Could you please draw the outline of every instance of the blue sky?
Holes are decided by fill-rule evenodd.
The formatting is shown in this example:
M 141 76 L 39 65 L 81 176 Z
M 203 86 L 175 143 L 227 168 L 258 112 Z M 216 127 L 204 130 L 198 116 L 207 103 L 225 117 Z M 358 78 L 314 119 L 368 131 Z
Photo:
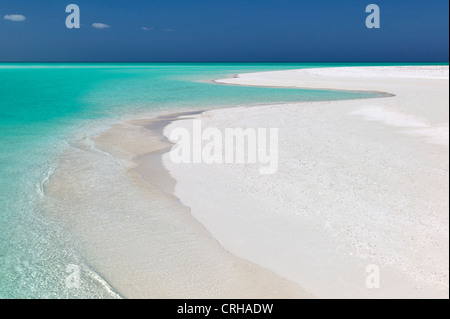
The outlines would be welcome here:
M 382 61 L 403 62 L 448 61 L 449 51 L 449 0 L 225 0 L 27 0 L 0 0 L 0 61 L 130 61 L 257 62 L 267 61 L 282 62 L 375 62 Z M 72 3 L 79 5 L 81 12 L 81 29 L 67 29 L 65 25 L 65 7 Z M 365 25 L 365 7 L 372 3 L 379 5 L 381 12 L 381 29 L 367 29 Z M 11 13 L 26 16 L 25 21 L 13 21 L 3 18 Z M 103 23 L 111 27 L 102 29 L 93 28 L 92 23 Z

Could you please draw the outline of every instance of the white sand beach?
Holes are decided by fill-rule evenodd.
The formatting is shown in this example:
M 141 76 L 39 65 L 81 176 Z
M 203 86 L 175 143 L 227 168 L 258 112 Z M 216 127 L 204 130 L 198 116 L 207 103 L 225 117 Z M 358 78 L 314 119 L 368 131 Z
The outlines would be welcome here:
M 449 70 L 447 66 L 407 66 L 403 67 L 369 67 L 313 69 L 247 74 L 216 81 L 223 84 L 387 92 L 395 96 L 375 99 L 303 103 L 208 111 L 196 116 L 204 127 L 224 128 L 279 128 L 279 170 L 275 175 L 260 176 L 257 165 L 227 164 L 174 164 L 167 153 L 163 157 L 165 166 L 176 181 L 175 194 L 191 213 L 226 250 L 239 257 L 265 267 L 297 284 L 314 296 L 320 298 L 418 298 L 448 297 L 449 267 L 449 150 L 448 146 L 449 134 Z M 381 285 L 380 289 L 367 289 L 366 284 L 366 267 L 373 264 L 381 268 Z M 166 137 L 176 127 L 192 128 L 192 119 L 180 119 L 164 129 Z
M 84 138 L 69 148 L 45 188 L 47 198 L 46 209 L 78 236 L 80 249 L 88 256 L 88 263 L 122 296 L 134 298 L 419 298 L 448 297 L 449 267 L 449 177 L 448 173 L 449 71 L 447 66 L 369 67 L 312 69 L 246 74 L 216 82 L 222 84 L 389 92 L 388 97 L 359 100 L 312 102 L 232 108 L 155 117 L 145 116 L 135 120 L 116 123 L 96 136 Z M 175 128 L 185 127 L 191 131 L 193 119 L 201 119 L 204 127 L 224 128 L 279 128 L 279 170 L 274 175 L 259 175 L 259 164 L 174 164 L 168 153 L 173 145 L 167 139 Z M 368 289 L 366 267 L 373 264 L 380 268 L 380 289 Z

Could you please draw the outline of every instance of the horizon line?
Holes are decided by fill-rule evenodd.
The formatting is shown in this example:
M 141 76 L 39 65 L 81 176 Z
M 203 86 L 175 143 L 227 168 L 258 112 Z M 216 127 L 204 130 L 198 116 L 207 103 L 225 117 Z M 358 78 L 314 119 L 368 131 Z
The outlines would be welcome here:
M 65 63 L 127 63 L 131 64 L 148 63 L 172 63 L 176 64 L 187 63 L 197 64 L 216 63 L 214 64 L 223 63 L 252 63 L 256 64 L 263 63 L 286 64 L 297 63 L 307 64 L 322 63 L 406 63 L 430 63 L 449 64 L 450 61 L 0 61 L 0 63 Z

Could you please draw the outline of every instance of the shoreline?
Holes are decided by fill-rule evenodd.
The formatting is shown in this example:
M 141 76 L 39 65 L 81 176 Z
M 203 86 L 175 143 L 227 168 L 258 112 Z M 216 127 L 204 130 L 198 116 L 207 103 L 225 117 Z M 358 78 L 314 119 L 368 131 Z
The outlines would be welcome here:
M 178 184 L 182 180 L 189 182 L 182 174 L 180 170 L 174 172 L 173 166 L 167 165 L 167 152 L 171 145 L 167 137 L 167 130 L 179 125 L 186 126 L 188 122 L 194 118 L 199 118 L 206 120 L 213 115 L 220 114 L 225 114 L 229 115 L 240 112 L 242 116 L 247 116 L 247 110 L 249 106 L 230 108 L 190 112 L 184 114 L 172 113 L 152 119 L 145 119 L 129 120 L 124 122 L 113 124 L 109 129 L 102 133 L 94 139 L 95 147 L 109 154 L 116 159 L 120 157 L 120 162 L 131 170 L 135 171 L 147 184 L 161 191 L 170 197 L 170 193 L 175 198 L 179 199 L 180 204 L 189 207 L 194 210 L 199 210 L 198 206 L 193 208 L 189 204 L 189 192 L 183 191 L 181 197 L 177 191 Z M 234 256 L 247 260 L 257 268 L 261 266 L 270 270 L 259 279 L 272 276 L 268 274 L 272 272 L 278 274 L 270 280 L 274 286 L 283 287 L 288 294 L 297 295 L 289 283 L 287 286 L 280 285 L 280 278 L 287 278 L 298 287 L 299 286 L 308 291 L 308 295 L 301 290 L 297 290 L 300 296 L 311 296 L 310 294 L 322 297 L 335 297 L 334 293 L 326 294 L 314 292 L 310 290 L 302 285 L 302 280 L 297 279 L 293 280 L 293 276 L 289 272 L 281 271 L 272 261 L 267 268 L 267 263 L 261 261 L 265 259 L 254 254 L 248 259 L 244 250 L 235 249 L 234 245 L 223 239 L 230 235 L 224 230 L 217 229 L 217 227 L 211 227 L 211 221 L 205 222 L 204 215 L 192 212 L 193 217 L 201 226 L 201 228 L 205 227 L 206 234 L 219 243 L 218 245 L 228 252 L 229 250 Z M 311 105 L 318 105 L 343 104 L 347 103 L 354 104 L 372 100 L 372 99 L 357 100 L 327 101 L 292 103 L 278 104 L 280 105 L 253 106 L 249 112 L 255 110 L 269 110 L 279 107 L 283 107 L 291 111 L 299 106 L 303 106 L 307 108 Z M 242 81 L 241 77 L 226 80 L 232 83 L 222 83 L 218 82 L 215 84 L 230 85 L 241 85 L 248 86 L 248 84 L 237 84 L 232 82 L 237 81 Z M 111 283 L 118 282 L 122 282 L 119 286 L 125 285 L 126 278 L 113 278 Z M 135 142 L 134 138 L 140 139 L 146 143 L 138 143 L 127 150 L 128 147 Z M 128 139 L 121 140 L 118 136 L 125 136 L 126 134 L 130 135 Z M 150 137 L 153 140 L 150 152 L 148 142 Z M 114 136 L 106 136 L 107 132 L 113 132 L 116 129 Z M 107 277 L 114 277 L 114 271 L 113 271 L 105 276 Z M 128 291 L 128 295 L 132 295 L 136 292 Z M 389 93 L 385 93 L 390 97 L 397 98 Z M 290 71 L 279 71 L 279 73 L 285 73 Z M 186 189 L 186 184 L 180 187 Z M 304 88 L 302 87 L 288 87 L 291 88 Z M 302 271 L 308 272 L 307 268 Z M 287 297 L 283 292 L 281 295 Z M 197 170 L 197 173 L 201 174 L 201 172 Z M 166 133 L 166 136 L 160 134 Z M 244 277 L 239 280 L 245 280 Z M 330 90 L 328 89 L 319 88 L 325 90 Z M 153 135 L 148 134 L 150 131 Z M 382 91 L 375 91 L 379 93 Z M 124 146 L 129 143 L 127 147 Z M 216 236 L 218 232 L 220 235 Z M 360 91 L 369 92 L 364 90 Z
M 218 244 L 208 231 L 191 216 L 188 209 L 173 194 L 172 186 L 175 181 L 160 163 L 168 142 L 162 134 L 162 129 L 175 120 L 202 112 L 201 111 L 169 113 L 155 117 L 117 122 L 93 138 L 94 146 L 81 140 L 77 150 L 67 151 L 60 165 L 53 175 L 47 187 L 48 196 L 46 212 L 63 221 L 65 228 L 78 236 L 81 243 L 78 248 L 87 259 L 87 263 L 92 266 L 117 293 L 128 298 L 216 298 L 220 299 L 243 298 L 309 299 L 313 297 L 296 285 L 275 274 L 270 270 L 234 256 Z M 136 192 L 147 194 L 138 201 L 146 208 L 137 210 L 132 200 L 130 209 L 124 209 L 120 202 L 107 203 L 109 207 L 116 206 L 117 212 L 123 216 L 105 219 L 100 212 L 94 212 L 82 207 L 79 201 L 91 201 L 100 194 L 88 194 L 79 183 L 91 178 L 99 167 L 92 167 L 86 175 L 84 166 L 76 175 L 76 182 L 67 183 L 68 173 L 73 174 L 73 167 L 80 161 L 93 164 L 91 149 L 100 156 L 97 161 L 110 160 L 120 182 L 127 180 L 132 182 L 120 192 L 125 194 L 126 202 L 131 194 Z M 58 208 L 59 202 L 73 201 L 73 211 L 61 213 Z M 130 221 L 131 211 L 138 214 L 136 221 Z M 112 231 L 103 228 L 105 221 L 107 225 L 116 225 Z M 140 141 L 134 145 L 131 141 L 140 134 Z M 106 249 L 114 251 L 115 258 L 111 261 L 111 251 L 101 252 Z M 171 260 L 180 254 L 185 259 Z M 121 138 L 130 133 L 131 140 Z M 104 203 L 98 203 L 97 211 Z M 198 283 L 190 282 L 195 277 Z M 103 176 L 107 181 L 109 176 Z
M 323 88 L 299 86 L 291 86 L 269 85 L 256 85 L 235 83 L 231 82 L 227 82 L 227 79 L 222 79 L 218 80 L 211 80 L 207 82 L 218 85 L 237 86 L 248 87 L 269 88 L 292 89 L 315 90 L 319 90 L 337 92 L 362 93 L 375 94 L 379 95 L 379 96 L 368 98 L 359 98 L 362 99 L 370 99 L 374 98 L 375 99 L 382 98 L 395 97 L 396 95 L 391 93 L 380 91 L 356 90 L 350 90 L 330 88 Z M 239 73 L 234 75 L 234 76 L 228 79 L 234 79 L 238 80 L 240 77 Z M 276 103 L 279 104 L 292 104 L 292 102 L 287 102 L 285 103 Z M 251 74 L 264 73 L 264 72 L 251 73 Z M 272 71 L 275 72 L 287 72 L 285 71 Z M 261 106 L 265 104 L 259 104 L 255 106 Z M 303 103 L 301 102 L 295 102 L 298 103 Z M 329 101 L 334 101 L 333 99 Z

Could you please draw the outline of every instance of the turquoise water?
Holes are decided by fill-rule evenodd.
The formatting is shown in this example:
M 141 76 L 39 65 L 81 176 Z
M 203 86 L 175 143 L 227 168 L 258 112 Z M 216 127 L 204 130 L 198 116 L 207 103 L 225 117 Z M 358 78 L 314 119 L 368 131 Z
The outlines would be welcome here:
M 142 112 L 174 110 L 265 103 L 276 103 L 302 101 L 351 99 L 374 96 L 367 93 L 265 88 L 216 85 L 206 81 L 239 73 L 324 66 L 341 66 L 325 64 L 7 64 L 0 65 L 0 298 L 90 298 L 113 297 L 112 293 L 95 274 L 84 280 L 90 282 L 81 289 L 67 289 L 65 283 L 67 264 L 83 265 L 83 259 L 71 243 L 76 240 L 63 232 L 57 221 L 46 215 L 41 208 L 43 197 L 42 183 L 49 175 L 58 162 L 58 157 L 76 132 L 107 120 L 117 120 Z

